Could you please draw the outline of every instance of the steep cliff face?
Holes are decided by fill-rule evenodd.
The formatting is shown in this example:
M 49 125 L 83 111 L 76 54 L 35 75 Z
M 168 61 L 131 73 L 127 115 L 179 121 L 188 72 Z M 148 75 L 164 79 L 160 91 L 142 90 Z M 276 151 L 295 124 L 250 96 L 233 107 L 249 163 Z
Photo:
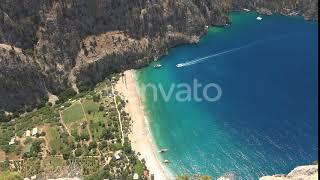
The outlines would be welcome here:
M 299 166 L 297 167 L 288 174 L 286 175 L 281 175 L 265 176 L 260 178 L 260 180 L 318 180 L 318 165 L 309 165 L 307 166 Z
M 264 14 L 268 14 L 277 13 L 285 15 L 296 15 L 298 14 L 304 16 L 305 20 L 310 20 L 312 19 L 317 20 L 318 18 L 318 1 L 314 0 L 309 1 L 301 0 L 267 0 L 269 1 L 263 0 L 254 0 L 250 1 L 246 0 L 238 0 L 233 3 L 235 9 L 247 8 L 255 10 L 260 13 Z
M 66 0 L 59 1 L 54 0 L 0 0 L 0 43 L 22 49 L 21 53 L 31 60 L 20 64 L 10 57 L 2 54 L 2 58 L 8 59 L 6 64 L 0 65 L 0 72 L 5 72 L 10 68 L 16 68 L 22 70 L 1 75 L 7 80 L 0 82 L 0 92 L 3 97 L 11 97 L 12 102 L 21 102 L 15 105 L 4 98 L 0 99 L 0 109 L 15 110 L 27 105 L 35 105 L 39 103 L 39 99 L 43 99 L 43 94 L 48 91 L 54 94 L 58 94 L 67 88 L 72 86 L 81 90 L 87 87 L 91 87 L 110 73 L 130 68 L 135 68 L 147 65 L 151 61 L 158 58 L 166 53 L 168 48 L 184 43 L 195 43 L 206 31 L 206 26 L 213 25 L 224 25 L 229 22 L 227 14 L 231 11 L 249 8 L 263 13 L 278 12 L 286 15 L 296 12 L 310 19 L 317 17 L 317 0 L 306 1 L 302 0 L 273 0 L 268 2 L 261 0 L 156 0 Z M 42 92 L 31 96 L 27 94 L 32 90 L 31 86 Z M 22 86 L 25 93 L 12 91 L 14 89 L 21 89 Z
M 21 49 L 2 44 L 0 44 L 0 95 L 0 107 L 6 107 L 9 109 L 29 109 L 24 105 L 30 105 L 35 106 L 45 101 L 47 96 L 46 88 L 43 82 L 44 78 L 36 65 L 30 57 L 26 56 L 22 53 Z

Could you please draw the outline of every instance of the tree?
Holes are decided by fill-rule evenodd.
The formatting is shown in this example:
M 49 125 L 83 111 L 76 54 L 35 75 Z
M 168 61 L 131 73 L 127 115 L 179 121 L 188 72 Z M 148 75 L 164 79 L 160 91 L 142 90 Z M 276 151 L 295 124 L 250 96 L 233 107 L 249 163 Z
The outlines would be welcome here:
M 99 145 L 99 150 L 102 150 L 108 146 L 106 145 L 108 145 L 106 141 L 101 141 Z
M 177 179 L 178 180 L 189 180 L 191 178 L 187 175 L 180 175 L 182 176 L 178 176 Z
M 132 152 L 131 144 L 130 144 L 128 139 L 126 136 L 125 141 L 123 145 L 123 149 L 126 154 L 131 154 Z
M 75 151 L 75 156 L 78 157 L 82 155 L 82 149 L 81 148 L 77 148 Z
M 73 130 L 72 129 L 71 134 L 75 139 L 75 141 L 79 142 L 80 140 L 80 136 L 78 134 L 77 130 Z
M 104 111 L 104 106 L 102 105 L 99 106 L 99 111 Z
M 31 137 L 27 137 L 24 142 L 25 145 L 31 143 L 33 141 Z
M 34 140 L 36 141 L 32 142 L 32 145 L 30 149 L 30 152 L 34 153 L 38 153 L 41 152 L 41 145 L 43 141 L 41 140 Z
M 1 110 L 0 111 L 0 122 L 8 122 L 9 120 L 10 119 L 6 116 L 5 111 Z
M 8 170 L 10 166 L 10 163 L 8 159 L 6 157 L 5 161 L 1 164 L 0 170 L 3 171 Z
M 76 95 L 77 94 L 76 91 L 75 92 L 73 88 L 70 88 L 64 91 L 65 92 L 60 93 L 59 98 L 59 99 L 56 103 L 58 104 L 66 102 L 68 99 Z
M 67 147 L 66 147 L 62 149 L 62 153 L 63 157 L 64 160 L 68 160 L 70 158 L 71 154 L 71 149 L 70 149 Z
M 82 132 L 80 135 L 80 139 L 83 140 L 88 140 L 89 138 L 89 134 L 85 132 Z
M 100 100 L 100 95 L 94 95 L 93 98 L 94 103 L 95 102 L 99 102 Z
M 104 131 L 103 132 L 101 135 L 101 138 L 107 140 L 113 139 L 114 137 L 113 133 L 109 130 L 107 129 Z
M 89 147 L 88 148 L 89 150 L 94 149 L 97 147 L 97 142 L 95 141 L 93 141 L 89 143 Z
M 200 180 L 211 180 L 213 179 L 209 176 L 205 175 L 204 176 L 200 176 L 199 179 Z

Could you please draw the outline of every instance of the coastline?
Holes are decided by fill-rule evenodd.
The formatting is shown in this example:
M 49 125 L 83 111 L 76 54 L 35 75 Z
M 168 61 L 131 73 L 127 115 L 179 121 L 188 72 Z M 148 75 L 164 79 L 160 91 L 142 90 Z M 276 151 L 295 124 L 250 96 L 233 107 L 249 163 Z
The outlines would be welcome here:
M 115 89 L 129 101 L 126 105 L 125 110 L 129 114 L 133 121 L 132 124 L 132 131 L 129 135 L 129 139 L 131 140 L 132 149 L 136 152 L 141 154 L 138 158 L 145 159 L 147 168 L 150 172 L 150 175 L 154 173 L 155 180 L 161 180 L 174 179 L 174 177 L 164 165 L 162 164 L 157 151 L 157 148 L 153 141 L 153 137 L 150 131 L 148 121 L 144 112 L 142 101 L 138 92 L 136 79 L 134 70 L 129 70 L 124 72 L 124 76 L 120 78 L 116 84 Z

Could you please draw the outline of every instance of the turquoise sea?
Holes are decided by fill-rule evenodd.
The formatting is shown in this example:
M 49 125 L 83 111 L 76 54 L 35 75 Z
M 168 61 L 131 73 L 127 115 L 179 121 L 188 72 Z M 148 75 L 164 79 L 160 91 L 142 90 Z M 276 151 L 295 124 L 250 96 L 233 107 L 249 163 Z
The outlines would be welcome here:
M 286 17 L 278 15 L 264 16 L 262 21 L 256 21 L 257 13 L 231 13 L 232 24 L 226 27 L 212 27 L 198 44 L 180 46 L 169 50 L 169 54 L 160 61 L 138 71 L 137 78 L 140 88 L 147 84 L 161 84 L 164 90 L 169 91 L 171 84 L 187 83 L 192 85 L 193 79 L 197 79 L 200 84 L 217 83 L 223 91 L 221 99 L 215 102 L 204 101 L 200 102 L 193 101 L 181 102 L 172 97 L 168 102 L 161 98 L 154 102 L 152 92 L 149 88 L 146 93 L 141 95 L 144 99 L 144 103 L 153 136 L 157 147 L 170 149 L 161 155 L 161 159 L 167 159 L 172 162 L 166 166 L 176 175 L 200 173 L 211 175 L 214 179 L 229 173 L 235 175 L 237 179 L 252 180 L 264 175 L 287 173 L 296 166 L 309 164 L 318 159 L 318 100 L 318 85 L 317 81 L 318 65 L 318 24 L 314 22 L 308 22 L 299 17 Z M 176 68 L 177 64 L 187 62 L 198 58 L 182 68 Z M 163 67 L 157 69 L 152 66 L 160 62 Z M 217 92 L 212 88 L 208 95 L 214 96 Z M 199 58 L 214 55 L 210 58 L 199 60 Z M 173 93 L 178 93 L 176 88 Z

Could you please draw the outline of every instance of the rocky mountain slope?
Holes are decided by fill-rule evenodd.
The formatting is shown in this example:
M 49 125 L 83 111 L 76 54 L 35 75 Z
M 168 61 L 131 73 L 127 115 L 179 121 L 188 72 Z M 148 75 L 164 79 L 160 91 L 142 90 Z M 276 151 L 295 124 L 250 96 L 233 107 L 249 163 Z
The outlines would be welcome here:
M 109 74 L 126 69 L 142 67 L 166 53 L 168 48 L 185 43 L 195 43 L 207 30 L 206 26 L 215 25 L 224 25 L 229 22 L 227 14 L 232 11 L 239 10 L 246 8 L 267 14 L 276 12 L 287 15 L 299 14 L 308 19 L 317 19 L 318 7 L 318 0 L 272 0 L 268 1 L 258 0 L 122 0 L 0 0 L 0 110 L 10 111 L 29 109 L 44 102 L 47 98 L 48 92 L 57 95 L 71 87 L 77 90 L 83 90 L 91 87 Z
M 306 166 L 298 166 L 287 175 L 281 175 L 265 176 L 260 178 L 260 180 L 317 180 L 318 178 L 318 165 L 310 165 Z

